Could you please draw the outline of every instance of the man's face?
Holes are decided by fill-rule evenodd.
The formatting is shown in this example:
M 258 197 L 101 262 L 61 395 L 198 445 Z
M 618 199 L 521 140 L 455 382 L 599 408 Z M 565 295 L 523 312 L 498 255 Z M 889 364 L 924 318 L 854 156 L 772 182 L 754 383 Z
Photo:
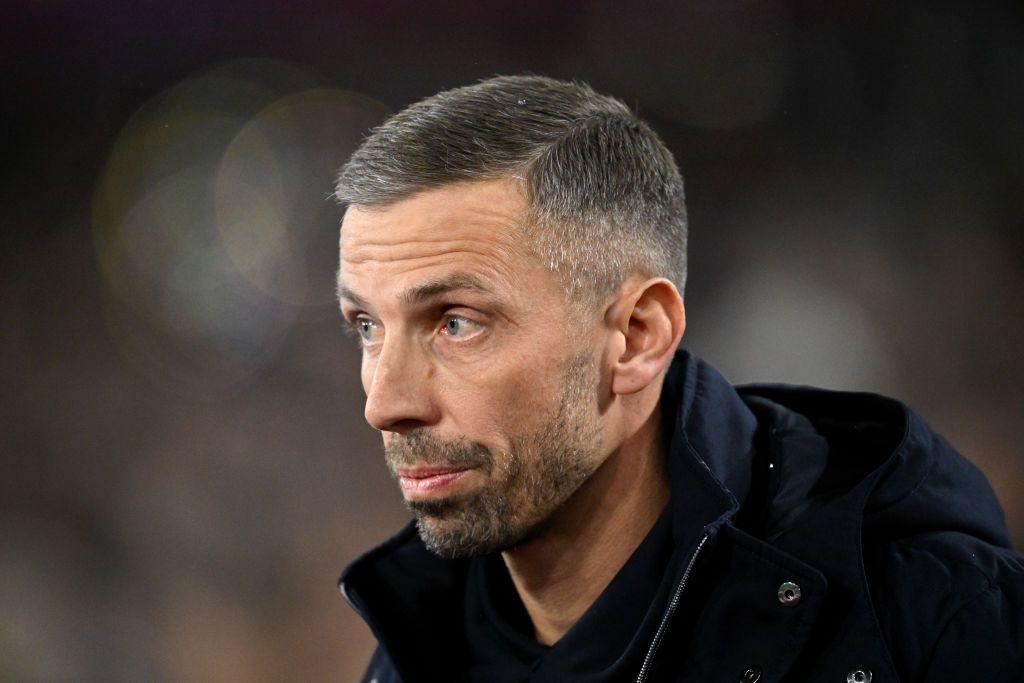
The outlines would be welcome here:
M 339 289 L 343 315 L 360 335 L 363 353 L 361 378 L 366 395 L 365 419 L 383 434 L 387 464 L 398 480 L 425 544 L 439 554 L 451 557 L 505 550 L 528 538 L 597 469 L 604 457 L 595 349 L 586 340 L 598 329 L 580 330 L 578 318 L 570 318 L 559 281 L 526 248 L 519 225 L 527 209 L 525 200 L 511 180 L 455 184 L 428 191 L 384 208 L 349 207 L 342 225 Z

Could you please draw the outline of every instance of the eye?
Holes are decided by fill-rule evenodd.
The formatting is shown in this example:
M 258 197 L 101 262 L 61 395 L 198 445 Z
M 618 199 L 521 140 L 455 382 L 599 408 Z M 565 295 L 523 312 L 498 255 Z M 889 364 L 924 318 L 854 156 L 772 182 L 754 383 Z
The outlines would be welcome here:
M 477 323 L 462 316 L 450 315 L 445 318 L 444 325 L 442 329 L 444 334 L 455 339 L 467 339 L 479 333 L 481 326 Z
M 380 325 L 375 321 L 369 318 L 361 317 L 355 320 L 354 326 L 361 340 L 364 345 L 372 345 L 378 343 L 382 337 L 383 331 Z

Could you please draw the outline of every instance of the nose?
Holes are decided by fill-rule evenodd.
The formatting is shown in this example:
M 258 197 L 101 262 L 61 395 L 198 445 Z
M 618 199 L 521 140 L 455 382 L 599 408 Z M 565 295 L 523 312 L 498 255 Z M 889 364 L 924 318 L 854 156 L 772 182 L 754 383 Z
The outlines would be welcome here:
M 434 373 L 429 361 L 410 349 L 403 349 L 396 343 L 391 343 L 393 339 L 386 339 L 381 350 L 367 370 L 365 418 L 370 425 L 379 430 L 403 434 L 414 429 L 436 423 L 440 416 L 434 397 L 432 384 Z

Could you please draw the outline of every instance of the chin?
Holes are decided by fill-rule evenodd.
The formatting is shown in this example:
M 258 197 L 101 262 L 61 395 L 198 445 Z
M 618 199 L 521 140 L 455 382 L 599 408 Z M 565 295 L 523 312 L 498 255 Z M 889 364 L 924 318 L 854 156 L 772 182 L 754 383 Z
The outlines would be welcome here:
M 500 521 L 494 518 L 476 519 L 467 520 L 464 515 L 445 516 L 439 517 L 419 511 L 416 515 L 416 526 L 421 539 L 428 550 L 442 557 L 450 559 L 474 557 L 511 550 L 529 539 L 532 529 L 524 529 L 508 520 Z

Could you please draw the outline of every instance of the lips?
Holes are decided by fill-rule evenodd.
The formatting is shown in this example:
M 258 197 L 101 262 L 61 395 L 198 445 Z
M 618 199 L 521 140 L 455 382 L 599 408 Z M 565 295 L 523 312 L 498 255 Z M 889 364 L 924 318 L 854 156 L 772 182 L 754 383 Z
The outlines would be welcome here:
M 400 468 L 396 469 L 403 492 L 422 494 L 438 492 L 451 486 L 469 472 L 469 468 L 435 467 L 416 467 L 412 468 Z

